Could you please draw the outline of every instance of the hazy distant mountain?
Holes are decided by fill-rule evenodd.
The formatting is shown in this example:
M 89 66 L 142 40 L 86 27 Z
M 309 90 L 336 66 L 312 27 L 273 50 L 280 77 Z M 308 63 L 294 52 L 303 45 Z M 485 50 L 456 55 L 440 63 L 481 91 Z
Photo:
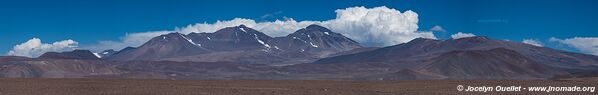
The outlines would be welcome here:
M 75 51 L 63 52 L 47 52 L 43 54 L 39 57 L 37 58 L 52 59 L 99 59 L 99 57 L 94 54 L 90 51 L 86 50 L 73 50 Z
M 515 51 L 535 61 L 553 66 L 565 68 L 573 68 L 578 67 L 581 65 L 598 65 L 598 57 L 591 55 L 581 54 L 568 52 L 521 43 L 501 40 L 494 40 L 479 36 L 477 37 L 469 37 L 457 39 L 451 39 L 442 41 L 438 40 L 419 38 L 413 40 L 407 43 L 386 47 L 372 51 L 354 54 L 322 59 L 315 63 L 340 63 L 371 62 L 394 63 L 409 61 L 415 61 L 432 58 L 447 52 L 456 51 L 479 50 L 487 50 L 499 48 L 503 48 Z
M 0 56 L 0 62 L 14 61 L 23 60 L 30 60 L 31 58 L 19 56 Z
M 406 43 L 382 48 L 376 50 L 327 58 L 314 62 L 318 64 L 358 64 L 371 63 L 392 64 L 396 65 L 398 69 L 410 69 L 418 73 L 440 76 L 450 79 L 524 79 L 547 78 L 565 75 L 569 75 L 568 71 L 575 70 L 595 70 L 598 65 L 598 57 L 591 55 L 572 53 L 515 42 L 489 39 L 485 37 L 466 37 L 468 38 L 452 39 L 442 41 L 438 40 L 419 38 Z
M 89 76 L 110 75 L 115 75 L 123 73 L 123 71 L 113 67 L 112 62 L 108 62 L 100 60 L 86 60 L 76 59 L 68 58 L 70 59 L 58 58 L 37 58 L 37 59 L 17 57 L 5 56 L 0 56 L 0 77 L 7 78 L 7 77 L 12 78 L 89 78 Z
M 132 47 L 127 47 L 125 48 L 124 48 L 119 51 L 118 51 L 111 55 L 111 56 L 121 54 L 125 54 L 130 52 L 138 48 Z

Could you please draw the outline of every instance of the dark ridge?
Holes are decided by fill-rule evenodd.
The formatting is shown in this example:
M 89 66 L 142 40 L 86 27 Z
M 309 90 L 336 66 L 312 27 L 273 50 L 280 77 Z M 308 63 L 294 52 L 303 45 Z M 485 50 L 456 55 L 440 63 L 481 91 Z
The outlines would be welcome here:
M 42 55 L 39 57 L 37 58 L 46 59 L 99 59 L 98 57 L 94 55 L 91 51 L 87 50 L 73 50 L 75 51 L 65 52 L 60 52 L 62 53 L 54 52 L 47 52 Z

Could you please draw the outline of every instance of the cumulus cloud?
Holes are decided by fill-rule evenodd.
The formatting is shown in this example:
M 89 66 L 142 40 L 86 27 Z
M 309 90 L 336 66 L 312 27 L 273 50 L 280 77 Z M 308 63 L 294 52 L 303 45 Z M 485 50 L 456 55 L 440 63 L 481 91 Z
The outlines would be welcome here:
M 477 36 L 471 33 L 466 33 L 458 32 L 458 33 L 451 35 L 452 40 L 453 39 L 457 39 L 466 37 L 470 37 Z
M 327 26 L 333 30 L 340 32 L 347 35 L 347 36 L 360 42 L 363 44 L 371 46 L 384 46 L 393 45 L 406 42 L 419 37 L 437 39 L 432 32 L 422 32 L 418 31 L 418 14 L 410 10 L 401 13 L 399 10 L 387 8 L 388 7 L 377 7 L 368 9 L 364 7 L 353 7 L 349 8 L 336 10 L 337 18 L 335 19 L 324 22 L 324 26 Z
M 521 42 L 528 44 L 541 47 L 543 46 L 541 42 L 536 40 L 530 39 L 525 39 Z
M 7 55 L 16 56 L 36 57 L 37 57 L 46 52 L 55 52 L 70 51 L 75 49 L 79 46 L 77 46 L 78 42 L 69 39 L 67 40 L 59 41 L 51 43 L 52 44 L 46 43 L 42 43 L 41 39 L 37 38 L 33 38 L 21 44 L 14 46 L 12 50 L 9 51 Z
M 580 51 L 581 52 L 589 54 L 598 55 L 598 37 L 577 37 L 565 39 L 563 39 L 553 38 L 555 37 L 549 39 L 549 41 L 553 42 L 557 42 L 574 48 Z
M 177 32 L 186 34 L 194 32 L 197 33 L 204 32 L 211 33 L 223 28 L 237 26 L 242 24 L 274 37 L 285 36 L 309 25 L 314 24 L 320 25 L 328 28 L 331 30 L 342 34 L 361 43 L 366 46 L 388 46 L 403 43 L 419 37 L 426 38 L 437 39 L 431 31 L 418 31 L 418 14 L 409 10 L 403 12 L 383 6 L 380 7 L 371 8 L 359 7 L 352 7 L 343 9 L 339 9 L 335 11 L 337 15 L 335 19 L 320 21 L 297 21 L 291 18 L 284 17 L 286 19 L 264 22 L 257 22 L 253 19 L 235 18 L 231 20 L 217 21 L 214 23 L 199 23 L 193 24 L 183 27 L 178 27 L 171 31 L 146 32 L 140 33 L 135 33 L 124 37 L 119 41 L 100 41 L 99 44 L 87 46 L 84 48 L 99 51 L 109 49 L 119 50 L 127 46 L 139 46 L 153 37 L 170 32 Z

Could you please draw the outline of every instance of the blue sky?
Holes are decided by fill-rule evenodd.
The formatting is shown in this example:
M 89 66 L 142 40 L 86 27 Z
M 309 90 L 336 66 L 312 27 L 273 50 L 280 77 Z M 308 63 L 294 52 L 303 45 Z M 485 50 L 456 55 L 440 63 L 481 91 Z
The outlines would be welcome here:
M 563 39 L 578 37 L 598 37 L 598 31 L 596 30 L 598 18 L 598 1 L 594 0 L 229 0 L 215 0 L 211 1 L 205 0 L 54 0 L 50 1 L 44 0 L 2 0 L 0 4 L 0 39 L 0 53 L 5 54 L 16 45 L 24 42 L 34 37 L 40 38 L 44 43 L 48 43 L 68 39 L 76 40 L 82 46 L 94 44 L 101 40 L 118 40 L 127 33 L 131 33 L 164 30 L 172 30 L 176 27 L 183 27 L 190 24 L 207 22 L 212 23 L 218 20 L 230 20 L 234 18 L 243 18 L 252 19 L 261 22 L 271 21 L 285 17 L 293 18 L 298 21 L 309 20 L 322 21 L 336 18 L 334 10 L 358 6 L 373 7 L 384 6 L 402 11 L 411 10 L 419 14 L 419 30 L 427 30 L 436 25 L 443 27 L 447 32 L 434 32 L 435 36 L 442 39 L 449 38 L 451 34 L 462 32 L 488 36 L 495 39 L 503 39 L 515 41 L 520 41 L 524 39 L 535 39 L 549 47 L 577 51 L 572 47 L 567 47 L 557 43 L 552 43 L 548 40 L 552 37 Z

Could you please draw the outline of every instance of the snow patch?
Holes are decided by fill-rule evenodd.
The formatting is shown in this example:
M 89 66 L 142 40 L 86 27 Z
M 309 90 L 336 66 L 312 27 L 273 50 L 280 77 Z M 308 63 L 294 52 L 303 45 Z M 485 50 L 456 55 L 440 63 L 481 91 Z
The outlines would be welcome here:
M 256 34 L 254 34 L 255 39 L 261 44 L 268 48 L 271 48 L 270 45 L 269 45 L 265 43 L 261 40 L 258 38 Z
M 103 55 L 110 53 L 108 52 L 104 52 L 101 54 L 105 54 Z
M 277 46 L 274 46 L 274 48 L 280 50 Z
M 293 37 L 293 38 L 301 41 L 305 43 L 306 43 L 308 42 L 304 40 L 299 38 Z
M 200 47 L 201 47 L 201 44 L 197 44 L 192 41 L 192 40 L 185 37 L 184 35 L 180 34 L 178 34 L 192 44 L 197 46 Z
M 317 48 L 319 46 L 312 44 L 314 43 L 310 42 L 310 45 L 313 47 Z
M 211 38 L 209 37 L 206 38 L 209 40 L 211 40 Z
M 101 56 L 97 53 L 93 53 L 97 58 L 101 58 Z
M 244 32 L 245 32 L 247 31 L 242 28 L 238 28 Z
M 261 51 L 265 52 L 269 52 L 269 51 L 265 49 L 261 49 Z
M 163 39 L 166 39 L 166 36 L 163 36 Z
M 327 35 L 331 35 L 327 32 L 323 32 Z

